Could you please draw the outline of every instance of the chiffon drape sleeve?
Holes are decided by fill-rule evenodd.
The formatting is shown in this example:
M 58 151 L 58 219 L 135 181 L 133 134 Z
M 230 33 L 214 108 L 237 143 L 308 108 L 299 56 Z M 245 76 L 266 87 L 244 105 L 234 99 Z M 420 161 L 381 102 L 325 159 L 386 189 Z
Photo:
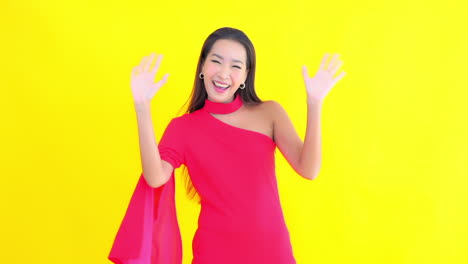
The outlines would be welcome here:
M 176 212 L 175 201 L 175 182 L 174 171 L 167 183 L 157 188 L 153 188 L 148 185 L 144 177 L 144 173 L 141 173 L 124 217 L 122 221 L 109 254 L 108 259 L 117 264 L 182 264 L 182 241 Z M 185 162 L 183 138 L 181 135 L 182 130 L 178 126 L 177 120 L 173 119 L 167 127 L 161 139 L 158 147 L 162 159 L 168 161 L 175 169 Z

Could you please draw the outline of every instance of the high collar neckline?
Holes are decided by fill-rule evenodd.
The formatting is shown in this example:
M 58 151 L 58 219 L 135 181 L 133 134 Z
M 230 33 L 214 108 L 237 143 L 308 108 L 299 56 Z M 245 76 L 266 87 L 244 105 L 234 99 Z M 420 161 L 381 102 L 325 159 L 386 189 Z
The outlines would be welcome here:
M 243 105 L 243 101 L 238 93 L 235 98 L 232 102 L 227 103 L 223 103 L 215 102 L 205 99 L 205 103 L 203 107 L 203 109 L 210 113 L 219 114 L 228 114 L 236 111 Z

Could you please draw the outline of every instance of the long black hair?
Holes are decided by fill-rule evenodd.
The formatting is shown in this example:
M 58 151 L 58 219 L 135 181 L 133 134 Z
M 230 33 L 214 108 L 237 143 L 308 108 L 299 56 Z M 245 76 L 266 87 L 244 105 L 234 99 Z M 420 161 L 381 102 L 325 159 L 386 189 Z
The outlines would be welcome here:
M 193 89 L 189 98 L 185 104 L 190 101 L 185 113 L 191 113 L 203 108 L 207 94 L 203 80 L 199 78 L 199 73 L 200 73 L 207 56 L 211 50 L 215 42 L 222 39 L 231 40 L 238 42 L 245 48 L 247 57 L 246 68 L 248 71 L 244 89 L 237 89 L 235 95 L 239 94 L 243 102 L 249 104 L 260 104 L 262 101 L 257 95 L 255 91 L 255 83 L 256 57 L 254 46 L 245 33 L 237 29 L 229 27 L 224 27 L 216 30 L 208 36 L 202 47 L 195 74 Z M 186 167 L 183 166 L 187 191 L 187 195 L 192 199 L 196 197 L 199 197 L 191 181 Z M 200 201 L 198 198 L 198 204 Z
M 195 74 L 194 83 L 191 95 L 189 96 L 190 103 L 185 113 L 191 113 L 203 107 L 207 94 L 203 80 L 199 78 L 199 74 L 205 61 L 215 42 L 221 39 L 233 40 L 241 44 L 245 48 L 247 57 L 246 66 L 246 70 L 248 70 L 247 77 L 245 83 L 245 89 L 238 89 L 235 95 L 239 94 L 244 103 L 261 103 L 262 101 L 257 95 L 255 91 L 255 84 L 256 56 L 254 47 L 252 43 L 245 33 L 237 29 L 229 27 L 224 27 L 218 29 L 209 35 L 202 47 Z

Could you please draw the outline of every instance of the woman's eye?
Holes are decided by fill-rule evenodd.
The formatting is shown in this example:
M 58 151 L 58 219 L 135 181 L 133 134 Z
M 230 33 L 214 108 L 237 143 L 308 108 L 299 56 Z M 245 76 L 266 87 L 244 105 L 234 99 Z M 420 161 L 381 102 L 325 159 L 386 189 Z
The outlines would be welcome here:
M 241 69 L 241 67 L 236 65 L 232 66 L 235 68 Z
M 217 63 L 219 64 L 220 62 L 216 60 L 212 60 L 212 62 Z

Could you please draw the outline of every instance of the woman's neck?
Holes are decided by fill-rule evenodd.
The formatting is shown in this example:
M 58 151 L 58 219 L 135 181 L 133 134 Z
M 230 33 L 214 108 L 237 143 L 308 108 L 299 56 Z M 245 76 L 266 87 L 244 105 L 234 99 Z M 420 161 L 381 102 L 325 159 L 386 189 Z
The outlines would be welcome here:
M 207 99 L 205 99 L 205 103 L 203 107 L 203 109 L 210 113 L 217 114 L 227 114 L 232 113 L 238 110 L 243 104 L 243 102 L 239 94 L 236 94 L 234 100 L 228 103 L 224 103 L 214 102 Z

